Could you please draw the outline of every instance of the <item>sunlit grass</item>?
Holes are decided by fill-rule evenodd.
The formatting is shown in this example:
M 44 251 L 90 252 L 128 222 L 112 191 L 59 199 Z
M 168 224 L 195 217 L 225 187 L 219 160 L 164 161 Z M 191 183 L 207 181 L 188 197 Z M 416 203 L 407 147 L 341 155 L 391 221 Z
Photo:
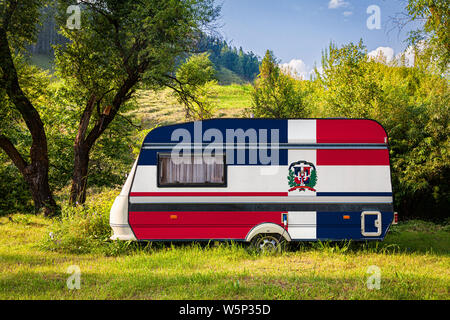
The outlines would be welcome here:
M 185 117 L 185 113 L 183 107 L 171 93 L 169 88 L 164 90 L 155 92 L 150 90 L 142 90 L 138 92 L 138 100 L 139 107 L 134 113 L 140 121 L 143 128 L 152 128 L 157 125 L 166 125 L 185 122 L 189 120 Z M 243 116 L 244 109 L 248 108 L 251 104 L 251 95 L 250 97 L 251 87 L 250 83 L 246 85 L 233 84 L 225 86 L 215 85 L 213 89 L 215 93 L 211 98 L 216 107 L 213 112 L 213 118 L 217 118 L 226 117 L 230 118 Z
M 417 231 L 401 225 L 379 245 L 372 244 L 306 244 L 274 256 L 257 254 L 244 245 L 224 243 L 215 244 L 167 244 L 156 243 L 135 246 L 127 253 L 112 258 L 101 254 L 73 254 L 43 251 L 38 244 L 47 231 L 53 220 L 27 215 L 13 215 L 10 222 L 7 216 L 0 218 L 0 299 L 449 299 L 450 278 L 449 233 L 445 228 L 429 229 Z M 81 270 L 81 290 L 69 290 L 65 284 L 69 276 L 66 272 L 69 265 L 78 265 Z M 373 264 L 381 269 L 381 290 L 367 290 L 366 282 L 369 276 L 366 269 Z M 416 240 L 425 239 L 431 235 L 437 236 L 429 242 L 429 248 L 417 247 Z
M 359 243 L 305 243 L 273 256 L 257 254 L 242 244 L 221 243 L 217 245 L 207 244 L 156 243 L 139 245 L 120 242 L 115 244 L 97 239 L 87 242 L 79 233 L 86 229 L 82 225 L 68 221 L 61 230 L 67 230 L 65 246 L 55 244 L 49 247 L 43 246 L 43 239 L 48 239 L 49 230 L 53 230 L 58 221 L 31 215 L 16 214 L 10 217 L 0 217 L 0 299 L 450 299 L 450 227 L 417 221 L 404 222 L 393 228 L 383 242 Z M 140 91 L 137 117 L 145 128 L 182 122 L 186 122 L 182 108 L 168 90 L 160 92 Z M 230 85 L 216 88 L 217 94 L 214 98 L 217 106 L 215 117 L 240 117 L 244 109 L 251 104 L 250 92 L 252 86 Z M 368 290 L 366 283 L 368 266 L 377 265 L 381 272 L 381 290 Z M 77 265 L 81 270 L 81 290 L 69 290 L 65 284 L 68 278 L 67 267 Z M 95 192 L 89 196 L 89 201 L 98 204 L 105 201 L 105 192 Z M 73 243 L 79 243 L 82 248 L 72 247 Z M 89 253 L 75 254 L 76 250 Z
M 244 109 L 251 107 L 251 90 L 252 86 L 249 84 L 243 85 L 235 84 L 224 86 L 216 86 L 215 90 L 219 93 L 212 99 L 217 105 L 215 116 L 218 117 L 226 117 L 230 118 L 237 117 L 235 118 L 243 117 Z

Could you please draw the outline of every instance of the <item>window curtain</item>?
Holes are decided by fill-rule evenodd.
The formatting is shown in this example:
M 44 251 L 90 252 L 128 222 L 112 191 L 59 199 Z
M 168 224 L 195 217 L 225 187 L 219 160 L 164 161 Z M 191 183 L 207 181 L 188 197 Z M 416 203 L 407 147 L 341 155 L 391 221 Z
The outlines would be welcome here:
M 159 155 L 159 181 L 161 185 L 176 184 L 216 184 L 224 183 L 224 166 L 223 157 L 214 157 L 214 161 L 205 161 L 204 157 L 199 156 L 201 163 L 195 163 L 200 160 L 196 157 L 191 157 L 191 162 L 185 161 L 181 163 L 174 163 L 171 159 L 171 155 Z

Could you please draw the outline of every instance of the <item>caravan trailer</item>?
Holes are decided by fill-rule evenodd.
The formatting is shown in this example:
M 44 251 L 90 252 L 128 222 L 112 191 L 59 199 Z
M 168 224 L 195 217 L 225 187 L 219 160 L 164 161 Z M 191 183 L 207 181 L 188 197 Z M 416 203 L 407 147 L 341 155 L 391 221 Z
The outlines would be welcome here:
M 157 127 L 150 132 L 144 140 L 138 157 L 119 195 L 111 208 L 110 223 L 114 233 L 111 239 L 157 241 L 229 240 L 254 242 L 262 249 L 278 246 L 280 241 L 353 240 L 383 240 L 390 226 L 394 221 L 393 203 L 387 134 L 380 124 L 371 119 L 214 119 Z

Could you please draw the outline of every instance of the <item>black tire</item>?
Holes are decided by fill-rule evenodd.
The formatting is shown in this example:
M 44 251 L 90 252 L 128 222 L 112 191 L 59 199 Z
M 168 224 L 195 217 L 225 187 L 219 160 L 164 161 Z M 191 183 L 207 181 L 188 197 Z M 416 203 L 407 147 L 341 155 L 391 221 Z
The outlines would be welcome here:
M 284 248 L 286 244 L 284 237 L 279 234 L 257 234 L 251 241 L 251 246 L 257 251 L 263 253 L 277 253 L 281 252 Z

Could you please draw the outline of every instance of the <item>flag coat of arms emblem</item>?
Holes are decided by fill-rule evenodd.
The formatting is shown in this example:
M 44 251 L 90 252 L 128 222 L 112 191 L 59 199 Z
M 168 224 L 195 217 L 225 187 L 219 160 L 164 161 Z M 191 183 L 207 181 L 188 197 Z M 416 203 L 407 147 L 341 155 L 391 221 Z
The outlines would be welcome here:
M 297 190 L 302 191 L 309 190 L 315 192 L 316 190 L 314 188 L 317 182 L 317 176 L 316 169 L 313 163 L 302 160 L 290 164 L 289 169 L 288 182 L 290 187 L 289 192 Z

